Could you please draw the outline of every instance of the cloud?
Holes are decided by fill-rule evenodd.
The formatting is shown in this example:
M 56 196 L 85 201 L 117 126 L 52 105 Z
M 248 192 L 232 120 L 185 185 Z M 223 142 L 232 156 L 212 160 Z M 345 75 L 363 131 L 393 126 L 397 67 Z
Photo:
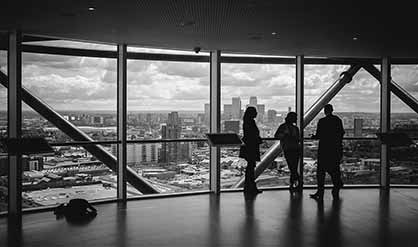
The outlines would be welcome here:
M 116 110 L 116 92 L 117 68 L 115 59 L 92 58 L 35 54 L 25 53 L 23 57 L 23 85 L 36 95 L 57 110 L 107 109 Z M 130 110 L 203 110 L 203 104 L 209 102 L 209 63 L 172 62 L 135 60 L 128 60 L 128 104 Z M 222 104 L 230 104 L 232 97 L 241 96 L 242 106 L 248 104 L 249 96 L 257 96 L 260 104 L 265 104 L 267 109 L 286 110 L 289 105 L 294 109 L 295 101 L 295 65 L 241 64 L 222 64 L 221 78 L 222 86 L 221 90 Z M 364 70 L 360 70 L 354 77 L 352 82 L 346 85 L 332 101 L 338 111 L 379 111 L 380 101 L 380 83 Z M 305 65 L 305 110 L 336 81 L 342 72 L 349 68 L 344 65 Z M 413 95 L 418 98 L 418 65 L 397 65 L 392 67 L 392 79 Z M 0 70 L 6 71 L 7 59 L 6 52 L 0 52 Z M 392 107 L 394 112 L 406 109 L 403 103 L 393 99 Z M 5 98 L 6 90 L 0 90 L 1 99 Z M 4 109 L 6 104 L 1 104 Z
M 157 72 L 168 75 L 172 75 L 180 77 L 193 78 L 204 78 L 209 76 L 209 63 L 200 63 L 180 62 L 159 62 L 156 64 L 157 68 Z

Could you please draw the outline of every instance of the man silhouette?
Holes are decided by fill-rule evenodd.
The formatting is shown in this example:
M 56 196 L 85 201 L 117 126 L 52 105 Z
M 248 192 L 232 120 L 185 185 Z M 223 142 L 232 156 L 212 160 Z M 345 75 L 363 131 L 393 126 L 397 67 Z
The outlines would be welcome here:
M 320 119 L 317 125 L 316 134 L 311 137 L 319 140 L 317 174 L 317 182 L 318 188 L 316 193 L 310 195 L 312 199 L 322 200 L 324 194 L 325 172 L 329 173 L 331 177 L 333 184 L 332 194 L 334 199 L 339 199 L 339 191 L 343 184 L 341 179 L 340 164 L 342 156 L 342 141 L 344 133 L 343 125 L 341 120 L 339 117 L 332 114 L 333 108 L 331 104 L 327 104 L 324 108 L 325 117 Z

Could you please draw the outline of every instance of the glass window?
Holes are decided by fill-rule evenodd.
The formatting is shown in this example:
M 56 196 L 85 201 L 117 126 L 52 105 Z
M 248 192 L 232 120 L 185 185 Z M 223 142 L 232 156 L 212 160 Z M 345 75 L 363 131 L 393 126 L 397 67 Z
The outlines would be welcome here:
M 117 91 L 116 84 L 116 59 L 78 57 L 24 53 L 22 57 L 23 65 L 22 87 L 28 91 L 58 113 L 61 116 L 96 141 L 116 140 L 116 95 Z M 72 139 L 64 134 L 61 130 L 42 116 L 38 114 L 36 110 L 23 103 L 23 121 L 24 135 L 36 135 L 37 132 L 47 132 L 51 141 L 68 141 Z
M 374 139 L 355 139 L 358 138 L 376 138 L 375 132 L 379 132 L 380 116 L 380 83 L 362 68 L 353 78 L 353 80 L 342 89 L 330 102 L 334 108 L 334 114 L 341 118 L 345 131 L 345 137 L 355 138 L 351 140 L 343 140 L 343 146 L 344 154 L 341 164 L 342 177 L 345 184 L 375 184 L 379 183 L 380 169 L 380 144 Z M 336 65 L 307 65 L 305 71 L 305 108 L 314 102 L 334 83 L 338 80 L 342 72 L 347 70 L 350 66 Z M 310 139 L 310 136 L 315 133 L 318 120 L 324 116 L 322 110 L 305 129 L 304 158 L 304 179 L 306 184 L 316 184 L 316 175 L 318 141 Z M 330 183 L 331 179 L 327 176 L 326 182 Z
M 22 53 L 22 85 L 25 90 L 42 102 L 44 106 L 54 111 L 57 115 L 49 116 L 39 113 L 41 109 L 33 108 L 31 103 L 23 101 L 22 106 L 22 133 L 24 137 L 33 136 L 42 136 L 51 143 L 65 143 L 80 139 L 73 136 L 62 126 L 57 125 L 56 120 L 57 116 L 66 120 L 80 131 L 96 141 L 116 140 L 116 104 L 117 87 L 116 78 L 116 59 Z M 105 146 L 96 145 L 96 149 L 102 149 L 98 153 L 90 149 L 93 145 L 84 148 L 80 146 L 54 146 L 55 151 L 54 155 L 32 155 L 23 157 L 22 203 L 23 207 L 51 206 L 68 201 L 73 198 L 83 198 L 91 201 L 112 198 L 116 198 L 116 174 L 109 167 L 113 166 L 102 162 L 103 156 L 111 154 L 111 145 Z M 66 46 L 74 43 L 68 42 L 56 42 L 57 46 Z M 86 48 L 91 44 L 84 44 Z
M 273 137 L 278 125 L 283 122 L 284 118 L 288 111 L 295 111 L 295 92 L 296 88 L 295 75 L 295 65 L 259 64 L 237 64 L 223 63 L 221 66 L 221 110 L 222 114 L 221 126 L 222 132 L 233 132 L 242 136 L 242 118 L 247 106 L 256 106 L 258 114 L 256 120 L 261 137 Z M 238 158 L 238 148 L 221 148 L 221 188 L 231 188 L 244 174 L 246 164 L 245 160 Z M 283 177 L 285 174 L 279 172 L 273 163 L 258 179 L 259 186 L 264 187 L 268 187 L 285 184 Z M 275 141 L 266 141 L 259 146 L 261 154 L 268 150 Z
M 340 78 L 340 74 L 345 71 L 349 68 L 349 66 L 343 65 L 304 65 L 304 110 L 306 113 L 327 90 L 328 88 Z M 315 133 L 318 120 L 324 116 L 322 111 L 305 127 L 304 132 L 305 137 L 309 137 Z M 338 109 L 335 110 L 338 111 Z
M 394 132 L 407 134 L 412 141 L 412 145 L 408 145 L 393 147 L 391 147 L 390 158 L 390 179 L 392 184 L 418 184 L 418 114 L 392 93 L 391 96 L 391 128 Z M 418 65 L 394 65 L 391 72 L 393 81 L 400 86 L 416 99 L 418 99 Z
M 52 155 L 37 155 L 23 156 L 22 161 L 23 168 L 22 187 L 22 207 L 25 208 L 47 206 L 54 206 L 63 203 L 67 203 L 70 199 L 77 198 L 82 198 L 91 201 L 115 198 L 117 185 L 116 173 L 89 152 L 84 147 L 68 146 L 54 147 L 55 153 Z M 111 151 L 111 146 L 98 146 L 109 152 Z
M 148 182 L 161 193 L 175 193 L 191 191 L 203 191 L 209 189 L 209 147 L 205 141 L 200 142 L 177 142 L 139 143 L 129 144 L 127 148 L 127 165 L 140 175 L 142 178 Z M 128 183 L 128 196 L 137 196 L 142 194 Z
M 205 109 L 205 104 L 209 104 L 209 63 L 177 62 L 160 61 L 128 60 L 128 107 L 127 136 L 128 140 L 173 139 L 186 139 L 204 138 L 209 129 L 208 122 L 208 113 Z M 162 193 L 170 193 L 201 190 L 207 190 L 209 185 L 209 149 L 205 142 L 165 142 L 163 143 L 133 143 L 128 145 L 128 166 L 132 167 L 138 174 L 148 181 Z
M 4 151 L 0 144 L 0 212 L 7 211 L 8 207 L 8 160 L 7 155 Z M 7 110 L 8 105 L 7 94 L 7 88 L 0 84 L 0 138 L 7 138 L 8 121 Z M 7 51 L 0 50 L 0 72 L 7 75 Z

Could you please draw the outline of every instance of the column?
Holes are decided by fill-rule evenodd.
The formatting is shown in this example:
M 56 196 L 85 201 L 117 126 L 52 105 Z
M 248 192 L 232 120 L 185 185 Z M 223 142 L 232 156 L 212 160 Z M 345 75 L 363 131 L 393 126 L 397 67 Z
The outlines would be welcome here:
M 301 152 L 299 164 L 299 168 L 298 170 L 300 175 L 300 179 L 299 183 L 303 186 L 303 161 L 304 127 L 304 56 L 300 55 L 296 57 L 296 105 L 297 121 L 297 125 L 300 131 L 300 135 L 299 137 L 301 141 L 300 148 Z
M 380 115 L 380 125 L 381 133 L 388 133 L 390 129 L 390 94 L 391 72 L 391 65 L 389 57 L 382 57 L 381 68 L 382 73 L 381 78 L 381 92 Z M 389 188 L 390 184 L 389 173 L 389 162 L 390 148 L 388 144 L 381 144 L 381 163 L 380 180 L 380 184 L 382 188 Z
M 221 101 L 220 103 L 221 95 L 221 65 L 220 60 L 221 52 L 219 50 L 210 52 L 210 133 L 219 133 L 221 130 L 220 126 L 221 114 Z M 212 193 L 219 194 L 220 192 L 220 147 L 210 147 L 210 190 Z
M 22 74 L 21 67 L 21 33 L 18 31 L 13 31 L 9 33 L 8 48 L 8 76 L 9 80 L 8 93 L 8 138 L 21 138 L 21 124 L 22 120 L 21 99 L 21 78 Z M 19 224 L 21 223 L 22 197 L 22 178 L 21 155 L 8 155 L 9 162 L 8 177 L 8 191 L 9 197 L 8 212 L 9 216 Z
M 127 158 L 127 151 L 126 134 L 127 124 L 126 126 L 127 118 L 127 46 L 124 44 L 119 44 L 117 48 L 117 54 L 118 52 L 117 61 L 117 122 L 118 126 L 117 127 L 118 139 L 121 143 L 118 144 L 117 161 L 118 166 L 117 171 L 117 197 L 119 200 L 126 201 L 127 195 L 127 178 L 126 174 Z

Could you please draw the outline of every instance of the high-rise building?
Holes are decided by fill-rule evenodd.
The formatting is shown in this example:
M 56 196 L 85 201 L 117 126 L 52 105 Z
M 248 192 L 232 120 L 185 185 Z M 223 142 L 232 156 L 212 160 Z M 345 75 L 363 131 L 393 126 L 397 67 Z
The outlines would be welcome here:
M 224 132 L 230 132 L 234 133 L 239 134 L 239 130 L 240 122 L 239 120 L 226 120 L 228 121 L 224 121 Z
M 289 113 L 290 111 L 291 113 L 292 109 L 289 105 L 288 110 Z
M 152 143 L 148 143 L 142 144 L 134 143 L 136 144 L 127 145 L 127 164 L 132 164 L 144 162 L 157 162 L 158 160 L 158 145 L 160 144 Z
M 228 120 L 232 119 L 232 104 L 224 104 L 224 119 Z
M 240 119 L 241 117 L 241 101 L 240 97 L 233 97 L 232 100 L 232 110 L 231 108 L 232 114 L 232 118 L 235 119 Z
M 249 100 L 249 106 L 253 106 L 257 107 L 257 97 L 255 96 L 251 96 Z
M 258 112 L 257 116 L 257 120 L 262 122 L 264 120 L 265 112 L 265 105 L 263 104 L 258 104 L 257 106 L 256 104 L 257 114 Z
M 210 104 L 206 103 L 205 105 L 204 103 L 204 115 L 205 113 L 204 121 L 207 126 L 209 126 L 210 120 Z
M 204 124 L 205 122 L 205 114 L 199 113 L 197 115 L 197 123 L 200 124 Z
M 267 122 L 270 123 L 275 123 L 277 119 L 277 112 L 274 110 L 271 109 L 267 111 Z
M 171 142 L 167 143 L 162 143 L 160 158 L 160 162 L 165 163 L 175 162 L 185 160 L 189 160 L 190 154 L 189 156 L 190 150 L 189 145 L 185 145 L 179 142 Z M 167 124 L 161 126 L 161 135 L 162 139 L 179 139 L 181 136 L 181 122 L 177 112 L 172 112 L 168 114 Z
M 363 122 L 365 120 L 356 118 L 355 120 L 354 118 L 354 135 L 355 137 L 359 137 L 362 136 Z
M 151 123 L 152 121 L 152 114 L 151 113 L 147 113 L 146 116 L 146 121 L 147 123 Z

